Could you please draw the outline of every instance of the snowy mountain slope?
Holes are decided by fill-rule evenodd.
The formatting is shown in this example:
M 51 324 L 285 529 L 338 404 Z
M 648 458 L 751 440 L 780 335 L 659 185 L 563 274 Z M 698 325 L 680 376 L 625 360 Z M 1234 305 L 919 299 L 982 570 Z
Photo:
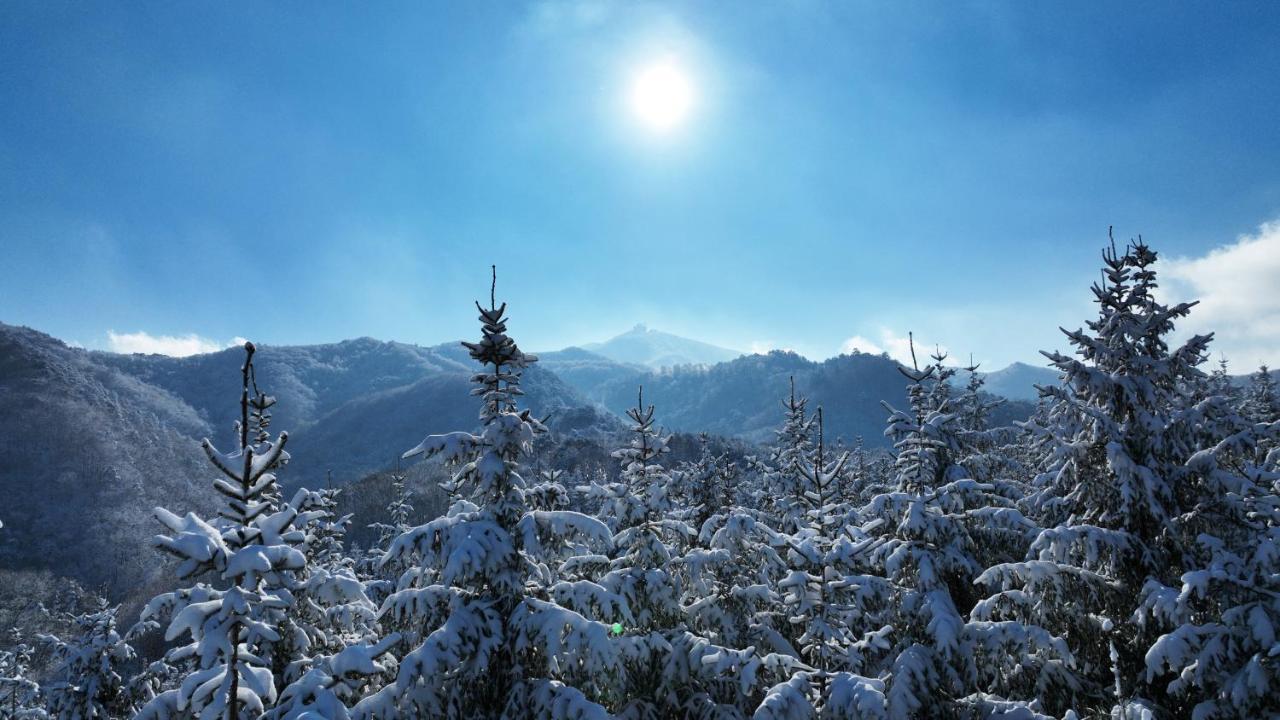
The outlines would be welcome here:
M 743 355 L 741 352 L 647 328 L 644 324 L 638 324 L 629 331 L 603 342 L 582 345 L 583 349 L 618 362 L 640 365 L 654 369 L 684 365 L 711 364 L 728 361 Z
M 208 500 L 208 472 L 196 442 L 202 437 L 229 444 L 237 414 L 239 349 L 183 358 L 87 352 L 30 329 L 0 325 L 0 488 L 9 500 L 0 511 L 0 561 L 7 567 L 60 567 L 87 584 L 127 584 L 142 580 L 155 559 L 143 549 L 154 528 L 148 514 L 155 504 L 193 507 Z M 620 428 L 618 417 L 633 402 L 640 383 L 665 428 L 691 432 L 704 431 L 755 441 L 769 441 L 781 415 L 780 403 L 794 374 L 799 388 L 825 407 L 830 434 L 882 446 L 885 413 L 879 400 L 902 404 L 902 381 L 891 359 L 858 354 L 816 363 L 790 353 L 750 356 L 709 366 L 656 372 L 579 348 L 548 353 L 525 375 L 525 402 L 563 436 L 599 437 Z M 273 429 L 290 431 L 293 461 L 280 476 L 286 486 L 322 486 L 330 470 L 335 484 L 345 484 L 392 465 L 397 454 L 427 433 L 474 426 L 478 420 L 468 392 L 472 367 L 464 349 L 454 344 L 426 347 L 364 339 L 312 346 L 261 346 L 256 359 L 260 386 L 278 398 Z M 101 552 L 120 554 L 118 564 L 86 563 L 82 558 Z M 1028 408 L 1011 403 L 1001 412 L 1024 417 Z M 52 491 L 55 502 L 35 501 L 38 490 Z M 32 512 L 14 512 L 30 504 Z
M 553 372 L 592 402 L 600 404 L 604 403 L 604 389 L 615 383 L 637 384 L 652 371 L 644 365 L 620 362 L 578 347 L 571 347 L 564 350 L 538 353 L 539 366 Z
M 202 436 L 229 447 L 238 410 L 240 349 L 184 358 L 87 352 L 31 329 L 0 324 L 0 489 L 7 501 L 0 508 L 0 565 L 6 568 L 51 568 L 93 586 L 106 585 L 110 592 L 145 580 L 158 563 L 146 544 L 157 529 L 149 515 L 154 505 L 199 510 L 211 503 L 210 471 L 198 444 Z M 319 346 L 262 346 L 257 356 L 257 379 L 263 390 L 278 397 L 272 430 L 288 430 L 294 461 L 279 475 L 284 486 L 323 486 L 329 469 L 338 485 L 391 465 L 395 456 L 430 432 L 475 427 L 479 422 L 467 383 L 474 369 L 464 351 L 451 345 L 429 348 L 363 339 Z M 535 367 L 526 374 L 526 402 L 541 416 L 551 413 L 550 427 L 571 435 L 610 432 L 620 427 L 618 420 L 601 411 L 549 371 Z M 114 562 L 88 561 L 106 555 Z
M 329 344 L 302 346 L 278 346 L 259 344 L 256 356 L 257 374 L 261 387 L 280 401 L 274 410 L 276 427 L 292 430 L 314 422 L 348 402 L 375 393 L 412 384 L 424 377 L 445 374 L 465 376 L 473 369 L 465 354 L 455 356 L 444 346 L 432 348 L 361 338 Z M 213 353 L 177 358 L 155 355 L 125 355 L 102 352 L 92 353 L 96 359 L 167 390 L 184 399 L 221 433 L 238 417 L 239 368 L 244 354 L 238 347 Z
M 1060 373 L 1048 367 L 1039 367 L 1019 362 L 1015 362 L 1004 368 L 984 374 L 986 389 L 994 394 L 1013 399 L 1035 402 L 1039 396 L 1035 385 L 1056 385 L 1059 381 Z M 958 382 L 964 383 L 963 372 L 956 377 Z
M 868 446 L 888 446 L 883 434 L 887 414 L 880 403 L 885 400 L 898 407 L 905 405 L 903 378 L 896 362 L 883 355 L 856 353 L 815 362 L 791 352 L 775 351 L 765 355 L 750 355 L 708 367 L 684 368 L 640 375 L 622 374 L 593 388 L 607 408 L 619 414 L 635 403 L 638 384 L 644 384 L 646 403 L 655 403 L 660 423 L 672 431 L 705 431 L 759 442 L 770 441 L 782 417 L 781 401 L 789 391 L 789 378 L 794 377 L 798 391 L 811 398 L 810 407 L 823 406 L 829 434 L 849 441 L 860 435 Z M 997 423 L 1028 417 L 1031 407 L 1025 402 L 1007 402 L 993 414 Z
M 0 508 L 0 564 L 9 569 L 48 569 L 113 593 L 152 576 L 158 559 L 145 548 L 155 528 L 149 518 L 151 508 L 161 503 L 197 507 L 213 502 L 205 458 L 193 438 L 209 433 L 210 427 L 188 403 L 164 390 L 98 361 L 92 355 L 32 330 L 0 324 L 0 493 L 5 498 Z
M 390 468 L 404 450 L 419 443 L 425 435 L 473 427 L 479 422 L 470 392 L 469 373 L 448 372 L 426 376 L 414 383 L 357 397 L 299 428 L 290 443 L 295 459 L 285 474 L 292 484 L 316 485 L 331 469 L 336 483 L 346 484 L 372 471 Z M 623 430 L 620 419 L 590 405 L 580 394 L 547 369 L 535 365 L 524 372 L 524 404 L 541 417 L 549 417 L 547 425 L 555 433 L 569 436 L 582 435 L 591 436 Z
M 457 342 L 427 347 L 362 338 L 330 344 L 306 346 L 260 346 L 255 360 L 259 385 L 277 398 L 273 427 L 291 432 L 290 449 L 295 459 L 280 480 L 288 486 L 323 484 L 328 470 L 334 471 L 335 483 L 342 484 L 387 466 L 398 453 L 420 441 L 424 432 L 474 426 L 478 421 L 468 395 L 468 383 L 475 366 Z M 184 400 L 214 429 L 215 441 L 230 436 L 237 414 L 239 349 L 185 358 L 94 353 L 94 358 L 162 387 Z M 552 373 L 535 365 L 527 375 L 525 401 L 540 415 L 575 408 L 587 408 L 592 404 Z M 596 421 L 607 423 L 615 422 L 596 412 L 587 411 Z
M 604 355 L 597 344 L 595 351 L 577 347 L 539 354 L 542 367 L 551 370 L 589 399 L 620 415 L 634 402 L 636 390 L 641 383 L 658 406 L 663 423 L 672 429 L 691 432 L 705 431 L 756 441 L 769 440 L 778 418 L 778 401 L 786 391 L 789 376 L 795 374 L 798 385 L 822 404 L 838 435 L 850 438 L 860 434 L 869 445 L 887 445 L 882 436 L 884 416 L 881 399 L 896 404 L 903 403 L 901 381 L 894 361 L 882 355 L 858 354 L 814 362 L 793 353 L 775 352 L 768 355 L 744 355 L 725 362 L 701 363 L 701 367 L 655 368 L 636 362 L 623 362 Z M 1001 370 L 984 374 L 987 392 L 1016 401 L 996 410 L 996 420 L 1026 419 L 1037 396 L 1035 385 L 1057 383 L 1058 374 L 1050 369 L 1015 363 Z M 665 334 L 640 327 L 614 340 L 640 343 Z M 961 372 L 952 381 L 959 388 L 968 380 Z

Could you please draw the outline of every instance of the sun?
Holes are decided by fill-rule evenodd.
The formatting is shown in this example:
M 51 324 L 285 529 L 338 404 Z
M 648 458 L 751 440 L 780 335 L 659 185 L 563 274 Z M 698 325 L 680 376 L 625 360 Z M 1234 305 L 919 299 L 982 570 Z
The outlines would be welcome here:
M 668 131 L 677 127 L 685 121 L 693 104 L 694 88 L 687 74 L 673 60 L 664 60 L 644 67 L 634 77 L 630 92 L 630 106 L 637 119 L 650 128 L 657 131 Z

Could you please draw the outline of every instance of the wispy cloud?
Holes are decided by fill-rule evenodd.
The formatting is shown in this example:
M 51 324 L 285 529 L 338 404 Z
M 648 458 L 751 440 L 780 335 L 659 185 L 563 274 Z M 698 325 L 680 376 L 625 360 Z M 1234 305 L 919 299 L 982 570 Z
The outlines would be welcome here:
M 1180 301 L 1200 300 L 1190 317 L 1180 324 L 1179 330 L 1198 333 L 1215 332 L 1213 349 L 1224 354 L 1233 365 L 1233 372 L 1245 373 L 1258 363 L 1280 364 L 1280 220 L 1261 225 L 1256 233 L 1241 236 L 1234 242 L 1213 249 L 1203 256 L 1170 258 L 1160 262 L 1160 276 L 1164 284 L 1163 292 L 1168 299 Z
M 912 362 L 911 343 L 913 338 L 908 334 L 899 334 L 888 328 L 880 328 L 879 340 L 873 341 L 861 335 L 855 335 L 845 340 L 840 347 L 840 353 L 850 353 L 855 351 L 864 353 L 879 354 L 883 353 L 902 364 L 910 366 Z M 927 363 L 930 354 L 938 350 L 948 352 L 946 347 L 924 342 L 918 336 L 914 341 L 917 362 L 922 365 Z M 954 358 L 948 358 L 947 364 L 954 364 Z
M 198 354 L 215 352 L 244 342 L 244 338 L 236 338 L 227 344 L 203 337 L 193 333 L 180 336 L 152 335 L 144 331 L 129 333 L 117 333 L 112 330 L 107 330 L 108 348 L 112 352 L 128 354 L 157 354 L 175 357 L 184 357 Z

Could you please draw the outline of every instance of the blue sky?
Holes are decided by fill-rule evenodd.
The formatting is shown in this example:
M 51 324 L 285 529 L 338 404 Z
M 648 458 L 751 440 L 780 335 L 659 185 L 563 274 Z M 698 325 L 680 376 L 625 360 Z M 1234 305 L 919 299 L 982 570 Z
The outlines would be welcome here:
M 380 3 L 370 9 L 338 3 L 0 3 L 0 318 L 93 347 L 127 347 L 119 337 L 196 336 L 216 345 L 241 335 L 270 343 L 312 343 L 362 336 L 432 344 L 477 334 L 470 301 L 487 292 L 489 263 L 499 264 L 499 293 L 512 304 L 512 332 L 527 348 L 544 349 L 602 339 L 640 323 L 739 349 L 786 347 L 820 359 L 852 346 L 896 351 L 906 331 L 997 366 L 1065 346 L 1056 328 L 1083 322 L 1109 224 L 1121 239 L 1140 233 L 1167 257 L 1172 295 L 1207 297 L 1201 326 L 1213 321 L 1223 351 L 1241 364 L 1280 360 L 1280 234 L 1280 192 L 1280 5 L 1265 3 L 609 3 L 581 1 L 536 3 Z M 642 126 L 626 102 L 635 74 L 659 60 L 677 65 L 694 89 L 684 123 L 664 133 Z

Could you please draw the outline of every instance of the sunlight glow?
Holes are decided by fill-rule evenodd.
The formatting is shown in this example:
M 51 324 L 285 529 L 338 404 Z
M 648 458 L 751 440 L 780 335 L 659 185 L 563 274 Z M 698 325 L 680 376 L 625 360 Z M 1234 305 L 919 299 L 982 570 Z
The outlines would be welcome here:
M 667 131 L 678 126 L 685 120 L 693 103 L 694 89 L 686 73 L 674 61 L 666 60 L 648 66 L 636 74 L 630 91 L 630 106 L 637 118 L 652 130 Z

